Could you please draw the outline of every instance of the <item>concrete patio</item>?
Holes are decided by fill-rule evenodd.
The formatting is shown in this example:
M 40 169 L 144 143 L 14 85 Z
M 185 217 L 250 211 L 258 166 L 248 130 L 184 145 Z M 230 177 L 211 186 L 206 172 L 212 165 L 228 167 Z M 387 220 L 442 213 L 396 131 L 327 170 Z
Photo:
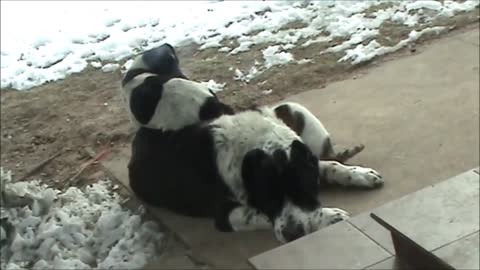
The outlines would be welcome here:
M 475 167 L 479 164 L 479 32 L 477 28 L 440 39 L 431 44 L 417 48 L 417 53 L 384 63 L 355 78 L 331 84 L 324 88 L 306 92 L 287 98 L 306 106 L 321 120 L 332 135 L 336 143 L 347 146 L 362 143 L 366 145 L 366 149 L 350 162 L 374 168 L 383 174 L 386 182 L 383 188 L 371 191 L 330 190 L 322 193 L 322 204 L 344 209 L 353 215 L 366 211 Z M 279 245 L 270 231 L 229 234 L 215 231 L 212 221 L 181 217 L 163 210 L 154 210 L 155 216 L 179 237 L 191 250 L 192 256 L 214 268 L 242 269 L 251 267 L 246 259 Z M 126 166 L 128 162 L 130 149 L 128 144 L 123 150 L 111 155 L 101 163 L 122 182 L 127 183 Z M 156 268 L 175 268 L 171 264 L 164 267 L 159 260 Z

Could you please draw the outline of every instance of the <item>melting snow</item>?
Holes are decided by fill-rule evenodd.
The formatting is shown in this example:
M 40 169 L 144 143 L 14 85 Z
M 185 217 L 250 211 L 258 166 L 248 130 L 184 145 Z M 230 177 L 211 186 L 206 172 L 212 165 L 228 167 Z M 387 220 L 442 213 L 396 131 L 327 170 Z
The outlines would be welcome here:
M 291 53 L 285 52 L 283 51 L 279 52 L 280 48 L 279 44 L 274 46 L 269 46 L 269 47 L 262 51 L 263 57 L 265 61 L 265 65 L 267 69 L 273 66 L 278 65 L 282 65 L 290 62 L 294 60 L 293 56 Z
M 114 64 L 110 63 L 105 65 L 101 68 L 103 72 L 112 72 L 118 69 L 119 67 L 120 69 L 120 65 L 118 64 Z
M 212 80 L 210 80 L 206 82 L 201 82 L 202 84 L 207 86 L 209 90 L 213 91 L 214 92 L 218 92 L 223 90 L 226 84 L 227 83 L 218 83 L 211 79 Z
M 361 44 L 354 48 L 346 51 L 346 55 L 339 60 L 339 62 L 351 60 L 353 64 L 357 64 L 366 61 L 370 60 L 377 56 L 382 55 L 396 51 L 406 46 L 410 43 L 417 40 L 422 36 L 427 33 L 433 33 L 437 34 L 445 30 L 447 28 L 438 26 L 439 27 L 426 28 L 418 32 L 414 30 L 410 32 L 408 38 L 401 41 L 394 46 L 390 47 L 386 46 L 382 46 L 375 40 L 370 41 L 368 45 Z
M 73 187 L 63 192 L 44 185 L 37 181 L 19 182 L 12 182 L 11 173 L 0 168 L 0 178 L 2 186 L 1 229 L 1 269 L 18 269 L 23 268 L 46 269 L 140 269 L 156 254 L 162 241 L 162 234 L 155 223 L 150 221 L 142 221 L 141 213 L 133 213 L 120 205 L 120 197 L 112 191 L 108 181 L 102 181 L 88 186 L 83 190 Z
M 403 47 L 403 43 L 415 40 L 409 38 L 395 46 L 382 49 L 380 44 L 372 41 L 379 35 L 379 28 L 386 20 L 412 27 L 430 21 L 439 16 L 452 16 L 459 12 L 472 10 L 480 4 L 478 0 L 459 2 L 448 0 L 442 1 L 392 1 L 388 0 L 366 1 L 224 1 L 194 2 L 158 1 L 115 2 L 104 1 L 88 2 L 53 2 L 1 1 L 1 86 L 24 90 L 48 82 L 64 78 L 69 74 L 82 71 L 89 63 L 98 66 L 125 60 L 143 51 L 167 42 L 177 47 L 193 43 L 200 45 L 200 49 L 213 48 L 223 53 L 234 55 L 247 51 L 259 44 L 271 45 L 264 53 L 265 63 L 259 70 L 264 70 L 276 65 L 288 64 L 296 58 L 290 51 L 298 45 L 307 47 L 315 43 L 328 43 L 334 38 L 340 38 L 345 41 L 323 52 L 340 52 L 346 54 L 342 61 L 349 59 L 353 65 L 377 53 L 385 53 Z M 366 10 L 381 3 L 388 3 L 385 8 L 366 15 Z M 370 52 L 367 57 L 352 57 L 352 52 L 366 50 Z M 284 27 L 291 23 L 301 23 L 296 29 Z
M 301 59 L 297 61 L 297 64 L 301 64 L 299 65 L 310 63 L 314 61 L 311 59 Z

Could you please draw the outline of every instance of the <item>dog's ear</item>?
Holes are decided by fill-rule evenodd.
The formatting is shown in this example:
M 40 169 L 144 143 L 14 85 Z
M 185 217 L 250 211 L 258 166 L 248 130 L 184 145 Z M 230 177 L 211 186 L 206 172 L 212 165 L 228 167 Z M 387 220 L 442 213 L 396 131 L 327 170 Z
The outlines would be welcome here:
M 260 185 L 270 178 L 268 174 L 272 173 L 275 168 L 272 158 L 268 155 L 261 149 L 255 149 L 248 152 L 245 156 L 243 160 L 242 167 L 242 175 L 247 189 L 253 189 L 257 186 Z
M 247 191 L 249 203 L 256 208 L 268 215 L 272 216 L 281 210 L 281 206 L 283 203 L 283 198 L 284 194 L 283 190 L 283 186 L 280 180 L 280 175 L 277 162 L 274 158 L 260 149 L 256 149 L 247 153 L 244 158 L 242 166 L 242 176 L 246 191 Z
M 283 150 L 276 150 L 273 154 L 273 158 L 274 164 L 279 174 L 282 174 L 286 168 L 286 167 L 288 164 L 288 158 L 286 152 Z
M 279 177 L 285 169 L 285 168 L 288 163 L 288 158 L 286 153 L 282 150 L 276 150 L 272 156 L 267 154 L 263 150 L 259 149 L 254 149 L 246 154 L 243 161 L 242 168 L 242 176 L 246 181 L 250 181 L 254 179 L 262 179 L 261 182 L 265 183 L 269 181 L 279 182 L 278 176 Z M 248 185 L 252 184 L 258 184 L 258 180 L 253 183 L 249 183 Z
M 293 160 L 305 158 L 308 154 L 309 150 L 307 146 L 303 143 L 298 140 L 294 140 L 291 145 L 291 159 Z
M 313 153 L 307 145 L 302 142 L 298 140 L 294 140 L 292 143 L 291 148 L 290 159 L 291 163 L 301 167 L 304 165 L 314 165 L 318 164 L 318 159 Z
M 318 207 L 319 177 L 318 159 L 313 154 L 305 144 L 297 140 L 295 140 L 292 144 L 290 155 L 290 159 L 288 163 L 288 169 L 285 176 L 286 190 L 289 198 L 295 202 L 298 205 L 306 209 L 314 209 Z

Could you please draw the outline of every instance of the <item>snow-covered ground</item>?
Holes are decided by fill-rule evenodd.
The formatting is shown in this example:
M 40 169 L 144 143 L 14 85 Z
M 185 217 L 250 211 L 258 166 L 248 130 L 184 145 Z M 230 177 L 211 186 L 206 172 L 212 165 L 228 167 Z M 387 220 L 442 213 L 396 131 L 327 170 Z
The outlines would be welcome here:
M 48 187 L 37 181 L 19 182 L 12 182 L 11 173 L 0 168 L 0 178 L 2 186 L 1 229 L 0 243 L 1 251 L 1 269 L 140 269 L 154 256 L 158 254 L 158 249 L 161 245 L 163 235 L 158 229 L 156 223 L 149 221 L 142 221 L 142 213 L 133 213 L 121 206 L 119 196 L 111 190 L 110 183 L 106 180 L 97 182 L 81 190 L 75 187 L 71 187 L 64 192 Z
M 1 86 L 23 90 L 65 77 L 69 74 L 81 71 L 90 64 L 108 73 L 120 67 L 112 63 L 130 58 L 138 53 L 166 42 L 178 46 L 194 43 L 200 45 L 200 49 L 218 48 L 219 53 L 237 54 L 246 51 L 257 44 L 268 43 L 273 45 L 263 51 L 262 65 L 252 70 L 253 74 L 245 74 L 243 79 L 248 80 L 270 67 L 297 61 L 289 50 L 299 45 L 306 47 L 313 43 L 327 42 L 336 37 L 343 37 L 347 39 L 344 43 L 317 53 L 344 52 L 345 56 L 340 61 L 350 61 L 354 64 L 371 59 L 376 56 L 397 50 L 420 37 L 424 32 L 411 31 L 409 38 L 392 47 L 383 47 L 374 39 L 367 45 L 360 44 L 379 35 L 378 29 L 383 22 L 388 20 L 411 27 L 432 20 L 438 16 L 452 16 L 458 12 L 471 10 L 480 4 L 477 0 L 460 3 L 447 0 L 442 3 L 437 1 L 368 1 L 246 1 L 170 2 L 166 1 L 152 2 L 115 2 L 105 1 L 65 2 L 55 1 L 49 2 L 1 1 Z M 371 7 L 386 2 L 390 4 L 368 16 L 364 12 Z M 299 21 L 303 22 L 306 26 L 298 29 L 282 29 L 286 24 Z M 443 31 L 442 27 L 426 31 Z M 303 63 L 309 59 L 297 59 Z M 307 40 L 298 45 L 300 39 Z M 237 44 L 230 41 L 236 40 Z
M 384 47 L 375 40 L 379 33 L 378 29 L 384 21 L 388 20 L 411 27 L 428 22 L 439 16 L 452 16 L 459 12 L 472 10 L 480 4 L 478 0 L 459 2 L 447 0 L 441 2 L 432 0 L 404 1 L 376 0 L 340 1 L 304 1 L 170 1 L 134 1 L 83 1 L 53 1 L 49 2 L 1 1 L 1 86 L 24 90 L 47 82 L 64 78 L 71 73 L 80 72 L 90 64 L 106 72 L 110 72 L 120 67 L 114 64 L 127 59 L 138 53 L 166 42 L 178 46 L 194 43 L 200 45 L 200 49 L 217 48 L 219 53 L 237 54 L 248 50 L 257 44 L 267 43 L 273 46 L 264 50 L 260 65 L 237 78 L 247 81 L 274 65 L 281 65 L 289 63 L 308 63 L 309 59 L 296 59 L 290 50 L 297 46 L 307 47 L 313 43 L 327 42 L 337 37 L 345 38 L 346 42 L 318 53 L 341 52 L 345 55 L 340 61 L 350 61 L 353 65 L 377 56 L 400 49 L 427 32 L 442 32 L 444 27 L 411 32 L 408 38 L 391 47 Z M 306 26 L 296 29 L 283 29 L 287 24 L 301 21 Z M 382 3 L 389 3 L 372 14 L 365 14 L 368 9 Z M 367 46 L 361 43 L 371 39 Z

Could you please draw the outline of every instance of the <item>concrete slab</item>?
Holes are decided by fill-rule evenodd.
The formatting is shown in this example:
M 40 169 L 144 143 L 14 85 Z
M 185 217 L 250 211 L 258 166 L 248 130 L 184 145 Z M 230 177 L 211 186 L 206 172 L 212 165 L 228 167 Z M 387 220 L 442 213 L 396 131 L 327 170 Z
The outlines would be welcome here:
M 385 186 L 381 189 L 373 191 L 329 191 L 322 194 L 324 204 L 342 208 L 354 214 L 367 210 L 477 166 L 479 161 L 479 48 L 458 40 L 474 34 L 468 32 L 444 39 L 424 48 L 418 54 L 382 64 L 382 66 L 370 69 L 368 74 L 353 79 L 330 84 L 326 88 L 302 93 L 288 98 L 306 106 L 322 121 L 337 143 L 344 145 L 362 143 L 366 144 L 366 149 L 350 162 L 375 168 L 382 173 L 386 181 Z
M 397 257 L 391 257 L 381 262 L 375 264 L 364 269 L 373 270 L 387 270 L 385 269 L 392 270 L 406 270 L 406 269 L 405 265 L 402 264 Z
M 198 269 L 199 267 L 192 261 L 186 255 L 183 250 L 177 250 L 174 248 L 165 248 L 161 256 L 154 260 L 150 262 L 145 266 L 144 265 L 143 270 L 148 270 L 171 269 L 177 269 L 181 270 L 192 269 Z
M 476 31 L 469 31 L 467 32 L 463 35 L 459 36 L 459 39 L 462 41 L 469 43 L 473 45 L 480 46 L 480 37 L 479 26 L 477 23 L 477 26 Z
M 468 32 L 459 36 L 443 39 L 425 48 L 424 51 L 412 56 L 385 63 L 380 67 L 372 68 L 367 75 L 358 78 L 332 84 L 325 88 L 307 92 L 288 98 L 306 105 L 321 119 L 337 143 L 347 145 L 364 143 L 367 149 L 350 163 L 361 163 L 381 171 L 386 180 L 385 188 L 373 191 L 329 191 L 322 194 L 324 204 L 344 208 L 352 214 L 360 213 L 476 166 L 479 164 L 479 49 L 457 38 L 468 38 Z M 258 232 L 239 234 L 223 234 L 215 231 L 211 222 L 207 220 L 183 218 L 163 210 L 154 210 L 155 214 L 191 248 L 194 256 L 198 256 L 217 268 L 247 268 L 247 258 L 280 245 L 274 240 L 271 232 Z M 127 182 L 126 166 L 130 155 L 128 149 L 123 153 L 108 156 L 114 159 L 101 162 L 122 181 Z
M 479 196 L 479 175 L 470 170 L 469 171 L 435 185 L 423 189 L 381 206 L 371 211 L 411 239 L 427 250 L 432 251 L 466 236 L 479 231 L 480 221 L 479 213 L 480 209 Z M 394 250 L 390 235 L 385 233 L 386 229 L 382 229 L 372 225 L 376 222 L 363 216 L 350 218 L 349 222 L 366 234 L 371 239 L 391 252 Z
M 353 218 L 332 226 L 288 244 L 254 257 L 249 260 L 258 269 L 362 269 L 366 267 L 370 269 L 396 269 L 401 268 L 398 261 L 394 259 L 383 261 L 395 254 L 390 233 L 370 217 L 368 213 L 373 212 L 427 250 L 436 252 L 441 258 L 459 266 L 459 269 L 477 269 L 462 267 L 473 265 L 478 262 L 478 254 L 479 206 L 479 176 L 472 169 L 459 175 L 435 185 L 410 194 Z M 470 251 L 460 254 L 464 248 Z
M 372 240 L 380 245 L 389 252 L 394 255 L 395 251 L 392 240 L 391 241 L 391 236 L 390 232 L 383 227 L 377 222 L 370 217 L 370 211 L 367 211 L 350 218 L 346 221 L 361 231 L 362 231 L 368 235 L 373 234 L 374 236 Z
M 275 240 L 272 231 L 243 232 L 237 233 L 223 233 L 216 230 L 212 220 L 192 218 L 180 216 L 166 210 L 157 208 L 152 210 L 152 214 L 156 216 L 169 228 L 178 234 L 183 241 L 189 246 L 196 259 L 208 264 L 214 268 L 223 269 L 249 269 L 248 258 L 260 253 L 272 249 L 280 244 Z
M 392 256 L 391 254 L 386 251 L 350 224 L 346 222 L 340 222 L 292 242 L 272 250 L 251 258 L 250 261 L 256 269 L 362 269 Z
M 480 269 L 480 255 L 479 251 L 480 237 L 480 232 L 475 233 L 457 241 L 451 244 L 436 250 L 432 253 L 441 258 L 456 269 Z
M 247 269 L 252 267 L 248 264 L 247 259 L 262 252 L 272 249 L 280 244 L 275 238 L 271 231 L 264 231 L 233 233 L 223 233 L 216 230 L 212 220 L 200 218 L 192 218 L 178 215 L 165 209 L 152 207 L 148 207 L 149 213 L 156 218 L 171 231 L 175 232 L 180 239 L 190 248 L 192 255 L 196 260 L 216 268 L 223 269 Z M 122 184 L 128 188 L 128 175 L 127 166 L 130 155 L 130 146 L 126 146 L 109 155 L 106 159 L 102 161 L 102 165 L 110 171 Z M 179 263 L 181 267 L 190 268 L 190 262 L 184 258 L 175 255 L 172 259 L 170 256 L 165 256 L 168 260 L 161 258 L 156 262 L 152 262 L 148 267 L 153 268 L 161 266 L 166 268 L 174 262 Z

